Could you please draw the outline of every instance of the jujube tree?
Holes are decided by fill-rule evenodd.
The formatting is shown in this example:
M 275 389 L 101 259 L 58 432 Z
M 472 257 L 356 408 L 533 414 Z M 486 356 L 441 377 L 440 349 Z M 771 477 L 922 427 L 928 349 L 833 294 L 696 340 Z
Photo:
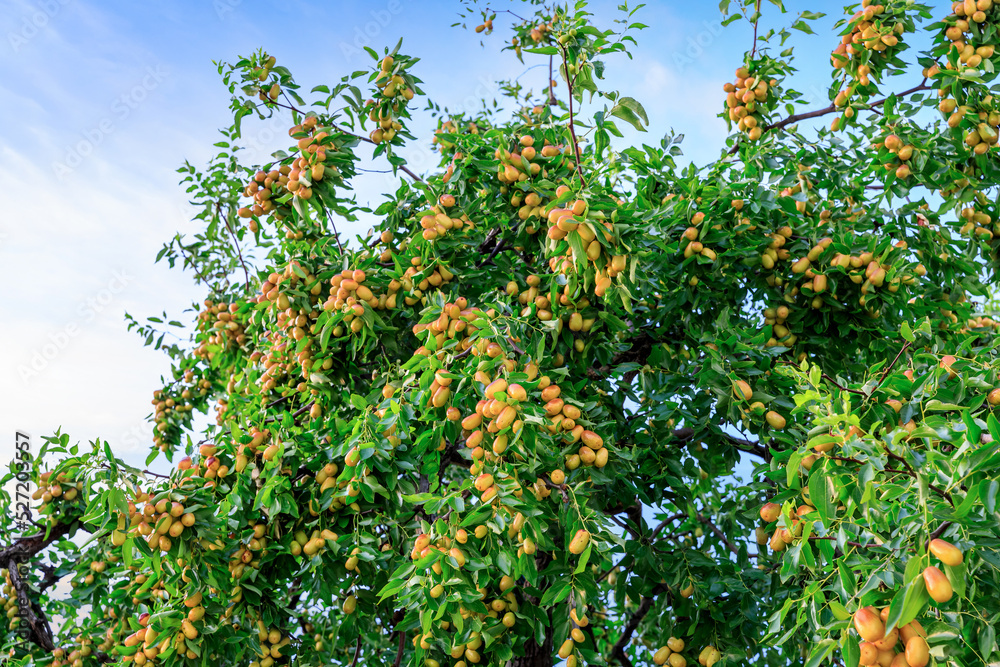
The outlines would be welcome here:
M 504 81 L 502 103 L 456 114 L 428 102 L 438 127 L 424 136 L 410 113 L 423 99 L 419 61 L 399 49 L 370 50 L 372 66 L 306 91 L 265 51 L 219 67 L 235 118 L 208 167 L 180 169 L 204 230 L 192 238 L 173 237 L 157 258 L 192 271 L 205 292 L 187 342 L 163 343 L 171 322 L 128 323 L 171 358 L 173 371 L 152 399 L 156 436 L 148 463 L 169 461 L 169 475 L 134 469 L 101 440 L 82 448 L 60 432 L 47 440 L 33 468 L 39 521 L 16 526 L 5 495 L 0 529 L 14 541 L 1 551 L 6 648 L 14 664 L 285 665 L 672 665 L 982 665 L 997 660 L 1000 439 L 997 339 L 991 288 L 997 267 L 998 105 L 992 93 L 1000 11 L 988 0 L 933 6 L 902 0 L 849 7 L 830 42 L 829 107 L 808 108 L 785 40 L 792 30 L 813 34 L 819 11 L 788 18 L 780 1 L 722 1 L 723 22 L 750 21 L 754 39 L 730 82 L 719 82 L 719 114 L 733 128 L 723 155 L 703 167 L 678 166 L 680 136 L 629 146 L 621 130 L 649 124 L 642 103 L 606 86 L 604 60 L 624 56 L 643 27 L 628 7 L 610 30 L 585 7 L 529 2 L 501 16 L 466 2 L 461 15 L 490 45 L 513 33 L 498 50 L 554 72 L 538 92 Z M 238 148 L 244 126 L 264 118 L 288 125 L 289 145 L 263 164 L 244 164 Z M 370 156 L 398 175 L 394 191 L 371 211 L 354 199 Z M 432 148 L 439 166 L 420 175 L 407 165 L 402 146 Z M 363 217 L 376 221 L 368 235 L 349 239 L 336 230 Z M 198 412 L 215 416 L 206 428 L 195 427 Z

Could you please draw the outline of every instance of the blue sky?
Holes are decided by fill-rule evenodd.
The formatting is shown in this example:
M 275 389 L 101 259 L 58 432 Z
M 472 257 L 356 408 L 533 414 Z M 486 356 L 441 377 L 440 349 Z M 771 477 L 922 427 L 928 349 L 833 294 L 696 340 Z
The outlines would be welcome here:
M 548 73 L 498 51 L 507 20 L 501 14 L 491 37 L 448 26 L 457 20 L 458 3 L 418 0 L 261 3 L 248 0 L 189 0 L 167 3 L 67 0 L 5 0 L 0 18 L 0 174 L 8 194 L 0 225 L 0 264 L 13 279 L 0 302 L 0 379 L 0 463 L 11 459 L 15 429 L 28 430 L 36 441 L 61 426 L 75 439 L 107 438 L 117 452 L 137 461 L 150 445 L 149 402 L 168 361 L 125 330 L 124 311 L 141 319 L 165 311 L 175 317 L 200 297 L 190 274 L 152 263 L 158 249 L 177 230 L 193 232 L 189 207 L 175 171 L 186 159 L 201 167 L 213 153 L 217 128 L 228 124 L 228 98 L 212 60 L 230 61 L 261 46 L 289 68 L 306 90 L 372 64 L 360 46 L 391 47 L 403 36 L 403 51 L 423 59 L 415 69 L 432 101 L 458 109 L 492 91 L 495 80 L 514 78 L 538 90 Z M 723 104 L 722 83 L 731 79 L 752 36 L 744 21 L 721 29 L 716 2 L 652 1 L 633 18 L 652 26 L 639 34 L 632 62 L 620 56 L 608 62 L 607 80 L 645 105 L 652 127 L 640 140 L 653 144 L 671 128 L 686 135 L 684 151 L 700 165 L 718 155 L 727 131 L 717 115 Z M 828 55 L 837 38 L 817 25 L 818 37 L 795 37 L 809 66 L 797 87 L 825 106 L 824 88 L 829 80 Z M 246 134 L 262 159 L 285 134 L 284 124 L 248 126 Z M 357 189 L 361 201 L 375 201 L 391 188 L 385 176 L 375 175 Z M 592 3 L 597 24 L 611 28 L 616 2 Z M 429 139 L 432 122 L 423 114 L 410 126 Z M 821 4 L 839 17 L 836 3 L 790 2 L 789 7 Z M 766 5 L 765 21 L 791 22 Z M 410 152 L 419 171 L 422 148 Z M 515 6 L 500 0 L 495 8 Z

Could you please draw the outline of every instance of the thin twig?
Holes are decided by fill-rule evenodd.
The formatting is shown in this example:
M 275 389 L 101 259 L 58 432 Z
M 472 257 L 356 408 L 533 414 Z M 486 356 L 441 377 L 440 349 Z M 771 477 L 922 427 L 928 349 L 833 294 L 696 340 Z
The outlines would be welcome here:
M 315 403 L 315 401 L 311 401 L 311 402 L 300 408 L 291 414 L 292 418 L 295 419 L 306 411 L 310 410 Z M 278 420 L 282 417 L 276 416 L 266 418 L 263 423 L 270 423 Z
M 823 372 L 822 378 L 826 380 L 840 390 L 864 396 L 867 398 L 868 395 L 861 390 L 853 389 L 843 386 L 830 376 L 824 373 Z
M 229 222 L 228 216 L 224 216 L 220 202 L 216 201 L 216 207 L 217 215 L 224 221 L 225 225 L 231 236 L 238 255 L 239 260 L 245 273 L 245 285 L 248 293 L 250 289 L 249 273 L 240 248 L 238 242 L 237 238 Z
M 614 571 L 622 565 L 630 556 L 626 554 L 615 564 L 611 567 L 606 570 L 599 575 L 596 580 L 599 583 L 606 579 Z
M 639 533 L 636 530 L 620 520 L 614 515 L 610 515 L 611 520 L 617 525 L 627 532 L 635 539 L 639 539 L 640 537 Z
M 360 632 L 357 640 L 356 647 L 353 659 L 351 663 L 350 662 L 350 667 L 355 667 L 358 663 L 359 658 L 361 649 L 362 641 L 362 636 Z
M 719 528 L 708 518 L 698 513 L 697 519 L 702 523 L 709 527 L 712 532 L 719 538 L 734 555 L 739 555 L 739 551 Z
M 344 254 L 344 247 L 342 244 L 336 225 L 331 216 L 325 207 L 323 209 L 325 217 L 330 224 L 333 229 L 334 237 L 336 241 L 341 254 Z
M 485 11 L 488 13 L 505 13 L 509 14 L 522 21 L 523 22 L 528 21 L 510 10 L 502 9 L 497 10 L 487 6 Z
M 688 512 L 678 512 L 665 518 L 654 528 L 650 535 L 650 541 L 654 540 L 665 527 L 677 519 L 688 517 Z
M 265 406 L 264 410 L 272 408 L 278 405 L 291 399 L 294 394 L 289 394 L 282 397 Z
M 852 541 L 846 541 L 843 543 L 860 548 L 871 548 L 880 547 L 893 551 L 895 550 L 883 544 L 871 543 L 865 544 Z M 828 536 L 818 536 L 813 535 L 809 536 L 809 540 L 837 541 L 838 537 Z
M 507 339 L 508 344 L 512 347 L 514 351 L 523 356 L 527 353 L 518 346 L 512 338 L 509 335 Z
M 399 642 L 397 652 L 395 659 L 393 663 L 393 667 L 400 667 L 402 660 L 405 648 L 405 635 L 402 631 L 398 631 L 399 637 Z
M 573 144 L 576 161 L 576 169 L 582 186 L 587 185 L 582 173 L 581 156 L 579 145 L 575 131 L 573 99 L 574 99 L 573 86 L 569 71 L 568 55 L 566 49 L 560 45 L 560 50 L 563 56 L 564 68 L 568 91 L 569 128 Z
M 910 347 L 910 342 L 906 342 L 889 365 L 884 371 L 882 375 L 876 388 L 880 387 L 899 359 L 902 354 Z

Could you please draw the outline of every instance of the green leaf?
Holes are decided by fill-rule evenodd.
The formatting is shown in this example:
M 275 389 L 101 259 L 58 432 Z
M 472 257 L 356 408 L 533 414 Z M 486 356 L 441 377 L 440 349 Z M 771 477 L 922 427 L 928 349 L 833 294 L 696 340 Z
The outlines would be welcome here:
M 807 662 L 804 667 L 819 667 L 832 653 L 838 644 L 834 639 L 827 638 L 817 643 L 814 647 Z
M 978 638 L 978 646 L 981 655 L 985 657 L 992 656 L 996 645 L 996 631 L 994 625 L 990 623 L 985 623 L 980 628 Z
M 572 584 L 569 577 L 565 577 L 555 581 L 557 582 L 548 588 L 543 595 L 539 604 L 543 607 L 558 603 L 567 597 L 572 589 Z
M 1000 488 L 1000 483 L 996 480 L 983 480 L 979 486 L 979 495 L 988 514 L 992 514 L 995 512 L 997 495 Z
M 965 498 L 958 508 L 956 508 L 955 513 L 958 518 L 963 518 L 968 515 L 975 505 L 979 497 L 980 486 L 976 485 L 970 487 Z
M 578 564 L 574 571 L 574 575 L 581 574 L 585 569 L 589 560 L 594 542 L 589 542 L 583 553 L 580 556 Z
M 614 107 L 609 111 L 609 115 L 617 117 L 628 122 L 639 131 L 644 132 L 646 130 L 644 126 L 649 124 L 648 118 L 644 109 L 640 103 L 630 97 L 622 97 Z
M 897 592 L 890 604 L 890 611 L 886 621 L 886 633 L 891 632 L 891 630 L 905 625 L 915 619 L 926 607 L 929 597 L 923 578 L 919 576 L 913 578 L 907 586 Z
M 835 515 L 836 508 L 833 498 L 835 492 L 833 480 L 826 474 L 825 467 L 826 460 L 822 459 L 815 464 L 811 470 L 808 484 L 810 499 L 816 508 L 822 523 L 829 528 L 831 516 Z
M 858 667 L 860 660 L 860 647 L 858 638 L 851 632 L 844 630 L 842 634 L 842 650 L 844 663 L 844 667 Z
M 915 342 L 915 336 L 909 325 L 906 321 L 903 321 L 901 325 L 900 332 L 901 336 L 908 342 Z
M 992 436 L 995 443 L 1000 441 L 1000 421 L 998 421 L 994 414 L 990 413 L 987 417 L 987 426 L 991 436 Z

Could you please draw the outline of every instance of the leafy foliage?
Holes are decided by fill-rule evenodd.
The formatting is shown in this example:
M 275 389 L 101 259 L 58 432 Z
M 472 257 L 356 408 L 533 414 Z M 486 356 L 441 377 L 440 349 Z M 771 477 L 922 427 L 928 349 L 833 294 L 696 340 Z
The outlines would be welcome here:
M 418 176 L 398 151 L 417 137 L 410 112 L 422 94 L 418 60 L 400 51 L 371 52 L 373 66 L 307 92 L 264 51 L 218 68 L 232 95 L 233 120 L 207 169 L 180 169 L 205 229 L 192 238 L 174 237 L 157 258 L 190 269 L 207 291 L 188 344 L 163 344 L 166 316 L 128 324 L 173 359 L 173 376 L 153 397 L 156 437 L 149 464 L 161 455 L 173 464 L 168 477 L 129 467 L 102 441 L 83 451 L 61 433 L 48 440 L 34 471 L 43 524 L 0 552 L 11 632 L 3 639 L 14 664 L 277 664 L 490 665 L 700 664 L 991 664 L 998 656 L 1000 434 L 997 324 L 990 316 L 997 258 L 998 112 L 991 92 L 1000 10 L 989 0 L 957 2 L 949 13 L 912 1 L 865 2 L 839 24 L 827 108 L 802 111 L 790 49 L 778 52 L 793 29 L 812 35 L 819 11 L 786 18 L 782 2 L 722 1 L 723 21 L 749 20 L 756 40 L 720 94 L 720 115 L 734 126 L 725 155 L 703 168 L 677 166 L 682 136 L 623 148 L 623 122 L 643 132 L 649 120 L 641 102 L 604 87 L 604 58 L 625 53 L 643 26 L 626 4 L 614 29 L 599 28 L 582 1 L 569 8 L 522 2 L 531 18 L 513 16 L 508 51 L 525 60 L 551 61 L 561 82 L 536 93 L 505 83 L 507 108 L 455 115 L 432 104 L 439 168 Z M 245 123 L 271 116 L 287 120 L 291 144 L 263 165 L 243 164 L 238 148 Z M 368 151 L 400 176 L 397 189 L 371 212 L 352 197 Z M 366 238 L 343 239 L 336 226 L 366 213 L 379 220 Z M 461 17 L 489 36 L 497 14 L 466 2 Z M 194 437 L 194 415 L 212 410 L 216 421 Z M 16 644 L 19 620 L 29 623 L 32 644 Z M 27 558 L 38 564 L 23 581 L 13 565 Z M 50 590 L 64 576 L 74 585 L 67 599 Z M 836 114 L 830 129 L 801 123 Z M 43 619 L 58 616 L 67 623 L 54 634 Z M 918 34 L 933 45 L 913 55 Z M 731 474 L 751 462 L 746 482 Z M 0 531 L 15 531 L 5 511 Z

